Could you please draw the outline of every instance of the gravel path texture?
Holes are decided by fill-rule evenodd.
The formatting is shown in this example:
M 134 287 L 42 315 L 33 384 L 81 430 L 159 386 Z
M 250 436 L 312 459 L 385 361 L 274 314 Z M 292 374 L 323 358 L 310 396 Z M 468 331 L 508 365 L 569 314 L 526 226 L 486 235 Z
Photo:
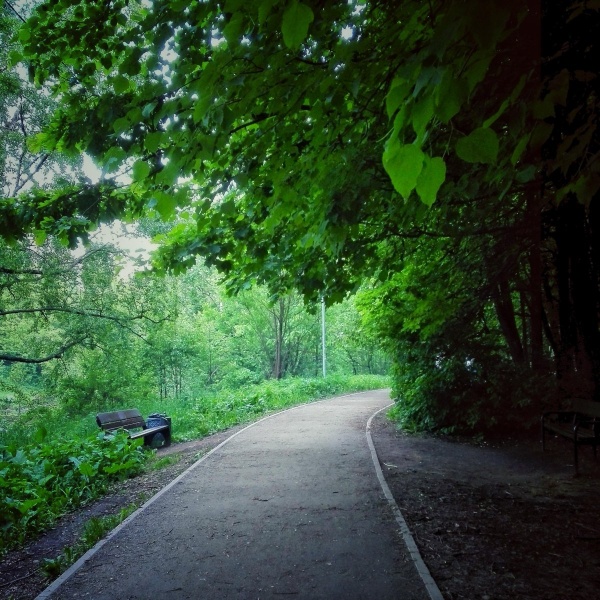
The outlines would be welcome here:
M 156 597 L 174 599 L 252 599 L 292 597 L 316 599 L 386 599 L 427 600 L 429 596 L 401 537 L 395 516 L 379 485 L 364 430 L 369 416 L 390 403 L 388 392 L 377 391 L 344 396 L 300 407 L 274 415 L 240 431 L 202 458 L 125 522 L 39 596 L 38 600 L 76 598 L 145 600 Z

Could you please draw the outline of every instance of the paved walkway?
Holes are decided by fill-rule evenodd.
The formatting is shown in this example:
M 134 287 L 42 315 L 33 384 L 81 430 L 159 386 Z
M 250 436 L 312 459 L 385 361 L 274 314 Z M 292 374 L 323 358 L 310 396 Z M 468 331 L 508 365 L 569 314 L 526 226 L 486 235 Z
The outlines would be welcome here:
M 113 600 L 166 598 L 171 599 L 267 599 L 289 597 L 312 599 L 389 599 L 426 600 L 430 598 L 398 531 L 398 525 L 380 487 L 365 436 L 366 421 L 373 413 L 390 403 L 387 392 L 377 391 L 340 397 L 280 413 L 239 432 L 181 476 L 123 524 L 112 535 L 39 596 L 38 600 L 84 598 Z

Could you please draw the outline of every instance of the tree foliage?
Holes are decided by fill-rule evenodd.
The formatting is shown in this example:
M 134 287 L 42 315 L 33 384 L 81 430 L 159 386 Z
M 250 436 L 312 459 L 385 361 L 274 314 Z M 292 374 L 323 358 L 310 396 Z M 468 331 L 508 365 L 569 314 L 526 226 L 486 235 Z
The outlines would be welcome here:
M 4 3 L 0 10 L 0 198 L 9 203 L 19 194 L 27 191 L 47 189 L 51 181 L 54 186 L 73 185 L 77 180 L 77 168 L 81 162 L 80 156 L 69 158 L 62 154 L 33 148 L 33 140 L 47 124 L 56 106 L 56 99 L 52 98 L 48 86 L 40 89 L 27 80 L 26 72 L 12 61 L 12 57 L 19 54 L 21 46 L 17 33 L 30 9 L 25 2 L 19 5 L 20 13 L 11 3 Z M 11 239 L 19 232 L 9 227 L 16 224 L 9 221 L 0 223 L 0 230 L 4 237 Z
M 440 380 L 449 389 L 499 389 L 512 377 L 499 377 L 503 369 L 531 381 L 556 374 L 565 394 L 600 394 L 598 203 L 598 79 L 591 57 L 597 44 L 589 24 L 598 22 L 597 4 L 474 0 L 334 2 L 157 1 L 149 5 L 118 0 L 103 3 L 56 1 L 43 3 L 18 33 L 33 81 L 50 84 L 61 105 L 35 144 L 48 151 L 88 152 L 105 172 L 99 184 L 25 195 L 0 207 L 11 232 L 54 233 L 72 244 L 104 218 L 152 214 L 179 219 L 163 240 L 155 259 L 157 268 L 178 273 L 190 267 L 199 254 L 226 275 L 231 290 L 240 292 L 259 280 L 281 295 L 296 287 L 312 302 L 324 293 L 329 303 L 339 300 L 371 276 L 382 284 L 372 293 L 390 302 L 367 314 L 392 343 L 400 368 L 411 343 L 428 341 L 417 353 L 433 379 L 441 374 L 436 366 L 453 363 Z M 389 315 L 389 304 L 399 306 L 396 315 Z

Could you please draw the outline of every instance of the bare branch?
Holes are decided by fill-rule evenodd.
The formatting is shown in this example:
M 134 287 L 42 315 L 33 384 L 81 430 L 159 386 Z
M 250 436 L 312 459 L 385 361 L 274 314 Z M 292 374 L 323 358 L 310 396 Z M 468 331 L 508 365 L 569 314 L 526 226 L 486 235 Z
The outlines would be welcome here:
M 24 308 L 16 309 L 0 310 L 0 316 L 4 316 L 18 314 L 31 314 L 40 313 L 59 312 L 78 315 L 104 319 L 116 322 L 123 326 L 123 322 L 144 319 L 156 324 L 166 321 L 168 317 L 160 319 L 153 319 L 147 316 L 143 311 L 136 315 L 132 316 L 124 316 L 108 315 L 98 312 L 72 308 L 63 307 L 45 306 L 47 307 Z
M 43 271 L 36 269 L 13 269 L 5 267 L 0 266 L 0 273 L 10 275 L 43 275 Z
M 27 21 L 25 19 L 15 8 L 8 0 L 4 0 L 4 3 L 16 16 L 19 19 L 24 23 Z
M 41 358 L 30 358 L 18 355 L 8 354 L 0 354 L 0 360 L 32 364 L 38 364 L 61 358 L 65 351 L 83 342 L 87 336 L 85 336 L 72 341 L 62 346 L 52 354 Z

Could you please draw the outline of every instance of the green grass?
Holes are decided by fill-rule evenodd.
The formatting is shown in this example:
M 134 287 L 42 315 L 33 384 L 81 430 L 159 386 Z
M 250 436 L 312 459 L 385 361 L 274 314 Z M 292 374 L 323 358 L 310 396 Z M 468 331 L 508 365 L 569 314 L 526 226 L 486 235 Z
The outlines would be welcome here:
M 122 522 L 126 518 L 137 509 L 136 505 L 132 504 L 120 510 L 118 513 L 101 517 L 93 517 L 85 523 L 80 539 L 74 544 L 64 547 L 61 554 L 52 559 L 44 559 L 41 564 L 41 568 L 45 575 L 50 579 L 55 579 L 62 573 L 81 556 L 91 548 L 109 532 Z
M 148 461 L 145 467 L 144 471 L 157 471 L 177 463 L 181 458 L 181 456 L 177 454 L 173 454 L 168 456 L 160 457 L 153 455 Z

